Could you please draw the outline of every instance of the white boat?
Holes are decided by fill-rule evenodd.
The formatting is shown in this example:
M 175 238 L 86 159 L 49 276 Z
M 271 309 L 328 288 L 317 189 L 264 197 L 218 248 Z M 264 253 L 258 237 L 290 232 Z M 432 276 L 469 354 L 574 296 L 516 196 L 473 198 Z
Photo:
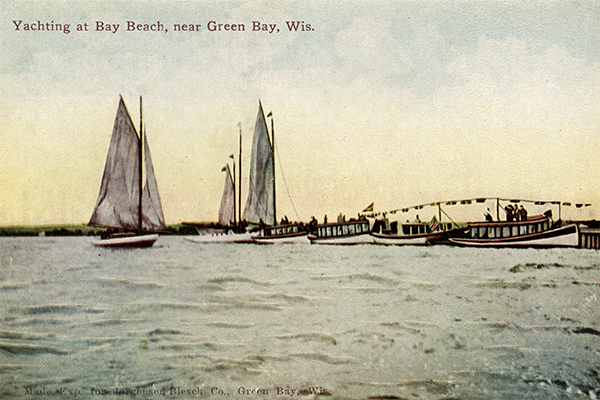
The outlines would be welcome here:
M 358 220 L 356 221 L 341 222 L 324 224 L 320 224 L 315 227 L 308 236 L 311 243 L 316 244 L 340 244 L 345 245 L 368 244 L 374 243 L 374 240 L 370 232 L 369 221 Z
M 109 228 L 102 236 L 92 241 L 93 245 L 112 248 L 125 247 L 151 247 L 158 238 L 158 233 L 145 234 L 141 232 L 165 230 L 166 226 L 148 144 L 142 121 L 142 100 L 140 96 L 140 134 L 138 135 L 122 97 L 119 103 L 99 194 L 89 224 Z M 145 169 L 145 182 L 143 182 L 142 168 Z
M 543 215 L 529 216 L 525 221 L 473 222 L 468 224 L 467 228 L 458 235 L 449 238 L 449 242 L 464 246 L 487 247 L 501 248 L 508 247 L 538 247 L 542 248 L 557 247 L 579 247 L 579 227 L 575 224 L 570 224 L 563 226 L 553 226 L 550 210 Z

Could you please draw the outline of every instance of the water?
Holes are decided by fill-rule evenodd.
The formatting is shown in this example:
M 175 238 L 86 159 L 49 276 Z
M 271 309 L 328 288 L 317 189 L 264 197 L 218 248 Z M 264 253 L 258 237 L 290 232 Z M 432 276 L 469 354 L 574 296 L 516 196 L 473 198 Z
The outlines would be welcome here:
M 600 395 L 600 259 L 598 251 L 578 249 L 528 250 L 501 250 L 440 247 L 418 247 L 210 244 L 191 243 L 180 237 L 161 237 L 153 249 L 119 251 L 94 248 L 86 238 L 0 238 L 0 398 L 38 398 L 46 393 L 64 398 L 156 398 L 271 399 L 287 397 L 345 399 L 543 399 L 594 398 Z

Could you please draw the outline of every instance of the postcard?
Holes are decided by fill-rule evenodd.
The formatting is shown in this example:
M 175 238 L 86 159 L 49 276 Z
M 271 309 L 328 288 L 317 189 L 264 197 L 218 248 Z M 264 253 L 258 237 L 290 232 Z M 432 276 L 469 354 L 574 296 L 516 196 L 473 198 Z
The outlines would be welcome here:
M 599 2 L 407 1 L 116 1 L 0 1 L 2 20 L 0 24 L 0 249 L 0 397 L 162 398 L 333 398 L 337 399 L 480 398 L 597 398 L 600 394 L 598 346 L 600 159 L 600 63 Z

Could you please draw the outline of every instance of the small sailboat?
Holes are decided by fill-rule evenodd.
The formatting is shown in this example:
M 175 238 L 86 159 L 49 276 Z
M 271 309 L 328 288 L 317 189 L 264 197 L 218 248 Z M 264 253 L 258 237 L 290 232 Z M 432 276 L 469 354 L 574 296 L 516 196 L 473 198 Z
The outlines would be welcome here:
M 221 170 L 226 173 L 225 183 L 219 211 L 218 221 L 220 225 L 231 228 L 226 232 L 207 234 L 201 234 L 198 236 L 186 238 L 187 240 L 198 243 L 253 243 L 250 232 L 235 233 L 236 217 L 236 201 L 235 184 L 228 164 Z
M 96 246 L 116 248 L 123 247 L 151 247 L 158 238 L 158 234 L 142 234 L 142 231 L 152 231 L 165 230 L 166 226 L 149 148 L 142 122 L 142 100 L 140 96 L 140 134 L 138 135 L 122 96 L 119 103 L 99 194 L 89 224 L 110 228 L 103 235 L 92 242 Z M 145 182 L 142 180 L 145 172 Z

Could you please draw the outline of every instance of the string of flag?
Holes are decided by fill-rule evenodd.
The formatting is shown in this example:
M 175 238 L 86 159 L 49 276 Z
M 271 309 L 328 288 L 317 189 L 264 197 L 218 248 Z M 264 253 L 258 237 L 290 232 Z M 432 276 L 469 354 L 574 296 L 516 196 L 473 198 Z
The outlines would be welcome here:
M 475 203 L 484 203 L 487 201 L 491 200 L 515 203 L 525 202 L 526 203 L 532 203 L 536 205 L 543 205 L 547 204 L 551 205 L 568 206 L 574 205 L 577 208 L 588 207 L 592 205 L 591 203 L 578 203 L 555 201 L 557 200 L 550 201 L 546 201 L 523 199 L 513 199 L 494 197 L 481 197 L 477 198 L 456 200 L 452 200 L 426 203 L 413 206 L 400 208 L 388 211 L 383 211 L 374 213 L 374 202 L 368 205 L 360 214 L 373 217 L 388 213 L 391 214 L 395 214 L 398 212 L 407 212 L 411 210 L 419 210 L 425 207 L 430 206 L 438 207 L 442 205 L 466 205 Z

